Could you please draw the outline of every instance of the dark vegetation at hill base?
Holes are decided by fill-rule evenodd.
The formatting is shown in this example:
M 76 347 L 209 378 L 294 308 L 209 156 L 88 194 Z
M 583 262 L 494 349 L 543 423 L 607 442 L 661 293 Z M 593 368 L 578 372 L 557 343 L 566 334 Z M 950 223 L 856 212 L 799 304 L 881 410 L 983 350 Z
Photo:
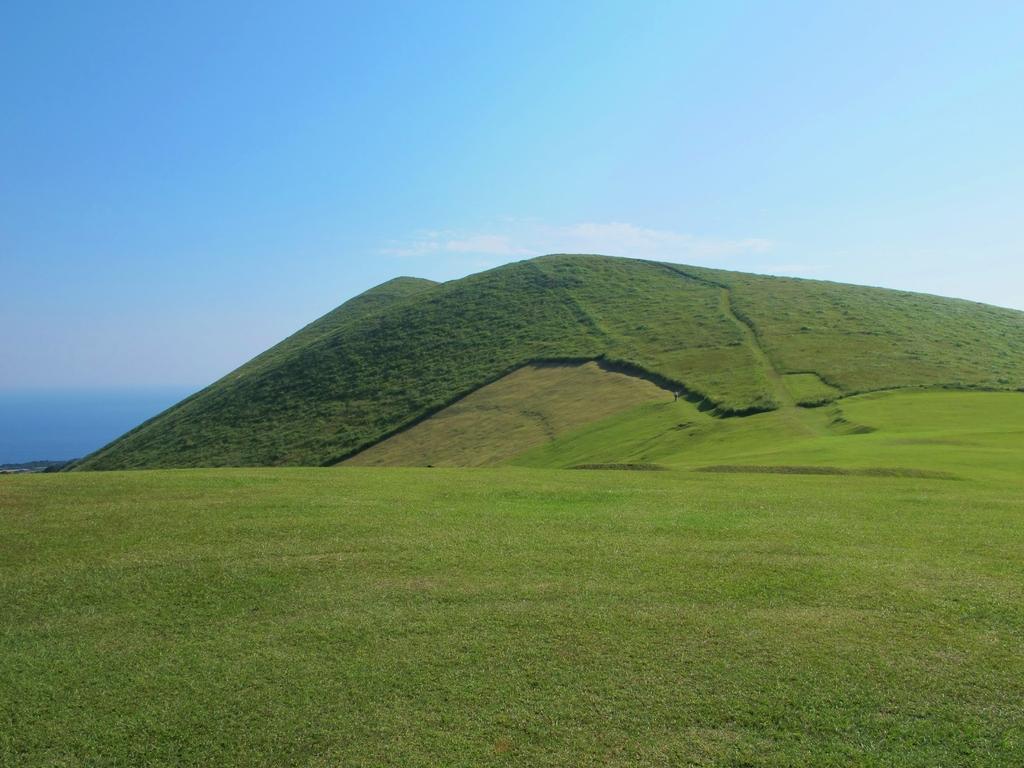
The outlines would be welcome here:
M 67 460 L 56 461 L 50 460 L 38 460 L 28 462 L 8 463 L 0 464 L 0 473 L 22 473 L 53 472 L 58 471 L 70 465 L 74 460 L 69 461 Z
M 796 404 L 819 405 L 849 394 L 904 387 L 1006 390 L 1024 388 L 1024 313 L 959 300 L 881 289 L 598 256 L 556 255 L 515 263 L 444 284 L 400 277 L 354 298 L 215 383 L 78 463 L 80 469 L 254 465 L 333 465 L 534 360 L 601 360 L 605 366 L 636 372 L 699 401 L 721 416 L 756 413 Z

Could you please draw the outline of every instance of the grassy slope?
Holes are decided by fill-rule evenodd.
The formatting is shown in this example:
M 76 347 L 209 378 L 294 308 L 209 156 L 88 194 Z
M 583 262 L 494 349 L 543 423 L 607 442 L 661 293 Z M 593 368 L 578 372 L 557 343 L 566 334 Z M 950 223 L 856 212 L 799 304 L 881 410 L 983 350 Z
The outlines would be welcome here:
M 192 454 L 194 464 L 224 464 L 243 463 L 245 447 L 239 444 L 239 432 L 231 425 L 256 427 L 260 407 L 267 408 L 266 423 L 274 423 L 278 435 L 269 439 L 270 445 L 282 445 L 292 437 L 287 426 L 274 419 L 273 388 L 285 391 L 291 388 L 283 379 L 289 375 L 289 370 L 307 356 L 307 351 L 330 343 L 331 339 L 397 305 L 436 286 L 432 281 L 410 277 L 399 277 L 375 287 L 351 299 L 211 385 L 126 434 L 88 457 L 78 465 L 93 469 L 160 464 L 169 455 Z M 271 395 L 260 402 L 244 402 L 252 393 L 252 380 L 269 380 Z M 266 461 L 273 463 L 272 447 Z
M 735 308 L 755 326 L 765 351 L 783 373 L 814 372 L 847 394 L 887 388 L 937 384 L 961 387 L 1018 388 L 1024 386 L 1024 313 L 962 300 L 826 282 L 757 276 L 731 272 L 718 272 L 715 277 L 730 286 Z
M 427 420 L 356 455 L 344 463 L 357 466 L 482 466 L 499 464 L 529 449 L 595 421 L 644 402 L 672 401 L 672 394 L 643 379 L 605 370 L 592 362 L 582 365 L 560 365 L 526 366 L 478 390 Z
M 358 320 L 330 336 L 288 353 L 271 369 L 233 375 L 227 385 L 210 387 L 205 398 L 171 411 L 132 436 L 133 441 L 116 443 L 99 456 L 86 458 L 82 466 L 93 470 L 121 467 L 299 463 L 316 464 L 335 461 L 430 410 L 435 409 L 521 364 L 526 359 L 566 355 L 590 358 L 599 350 L 571 307 L 559 297 L 560 287 L 528 265 L 438 286 L 413 299 L 392 306 L 391 311 Z
M 909 384 L 1016 388 L 1024 385 L 1024 314 L 947 299 L 810 281 L 799 281 L 603 257 L 555 256 L 517 263 L 439 286 L 422 286 L 371 312 L 349 318 L 343 306 L 336 322 L 278 347 L 84 461 L 83 468 L 269 464 L 323 464 L 340 460 L 532 360 L 606 358 L 631 363 L 684 386 L 727 411 L 764 410 L 793 401 L 785 374 L 815 373 L 841 394 Z
M 997 393 L 934 391 L 877 393 L 852 397 L 822 408 L 781 410 L 740 419 L 716 420 L 685 402 L 642 405 L 592 424 L 514 458 L 514 464 L 539 467 L 565 467 L 596 463 L 652 463 L 689 468 L 720 464 L 763 466 L 826 466 L 850 468 L 896 467 L 1009 479 L 1024 477 L 1024 392 Z
M 86 765 L 217 766 L 721 765 L 1004 766 L 1019 764 L 1024 750 L 1024 500 L 1020 476 L 982 480 L 989 449 L 958 448 L 964 480 L 716 475 L 682 472 L 563 472 L 517 469 L 262 469 L 0 477 L 0 766 Z M 891 414 L 895 425 L 909 412 L 901 403 Z
M 564 257 L 535 260 L 539 268 L 565 284 L 568 295 L 600 333 L 602 354 L 609 359 L 629 362 L 680 383 L 727 411 L 774 408 L 777 403 L 754 351 L 745 342 L 745 329 L 734 321 L 722 303 L 721 290 L 704 282 L 693 280 L 661 265 L 624 259 Z
M 796 404 L 812 407 L 834 401 L 842 394 L 838 389 L 823 382 L 818 375 L 811 373 L 795 373 L 783 375 L 784 384 Z

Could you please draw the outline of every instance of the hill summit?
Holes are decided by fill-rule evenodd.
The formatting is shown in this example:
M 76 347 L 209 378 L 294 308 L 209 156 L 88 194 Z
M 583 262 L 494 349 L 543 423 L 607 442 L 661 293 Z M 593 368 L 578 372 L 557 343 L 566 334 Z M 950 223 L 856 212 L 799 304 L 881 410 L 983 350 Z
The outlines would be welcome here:
M 888 389 L 933 387 L 1002 390 L 1024 389 L 1024 313 L 971 302 L 913 293 L 809 280 L 765 276 L 657 262 L 591 255 L 550 255 L 507 265 L 443 284 L 400 276 L 355 297 L 216 382 L 79 462 L 80 469 L 269 465 L 330 465 L 342 462 L 462 401 L 459 429 L 472 429 L 471 409 L 501 409 L 500 401 L 467 397 L 528 367 L 590 364 L 563 381 L 523 372 L 499 393 L 499 400 L 519 391 L 579 402 L 598 419 L 616 402 L 660 396 L 686 398 L 714 417 L 743 416 L 782 408 L 811 407 L 854 394 Z M 549 414 L 535 413 L 539 431 L 554 434 Z M 601 371 L 646 381 L 643 387 L 600 375 Z M 566 419 L 565 430 L 580 426 Z

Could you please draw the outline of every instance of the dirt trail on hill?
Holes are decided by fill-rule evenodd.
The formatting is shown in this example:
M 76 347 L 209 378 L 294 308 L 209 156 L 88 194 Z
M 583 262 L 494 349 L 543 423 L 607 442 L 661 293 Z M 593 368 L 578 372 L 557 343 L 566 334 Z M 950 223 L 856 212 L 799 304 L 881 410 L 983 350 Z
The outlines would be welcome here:
M 783 414 L 793 428 L 808 435 L 822 434 L 822 429 L 816 418 L 805 409 L 798 407 L 795 398 L 786 386 L 782 376 L 762 346 L 755 325 L 735 310 L 730 289 L 720 285 L 720 309 L 740 330 L 744 338 L 744 342 L 749 348 L 764 376 L 778 405 L 779 412 Z
M 755 327 L 752 322 L 737 312 L 733 305 L 731 289 L 726 284 L 703 277 L 676 266 L 657 262 L 647 262 L 653 265 L 658 266 L 685 279 L 694 281 L 719 290 L 719 306 L 724 316 L 736 325 L 758 368 L 762 371 L 769 389 L 780 409 L 796 408 L 796 401 L 785 385 L 781 375 L 762 346 Z
M 762 346 L 754 325 L 737 313 L 733 305 L 731 290 L 722 286 L 720 296 L 720 307 L 722 311 L 739 329 L 744 338 L 744 343 L 749 348 L 772 390 L 773 395 L 781 408 L 797 406 L 795 400 L 787 388 L 780 374 Z

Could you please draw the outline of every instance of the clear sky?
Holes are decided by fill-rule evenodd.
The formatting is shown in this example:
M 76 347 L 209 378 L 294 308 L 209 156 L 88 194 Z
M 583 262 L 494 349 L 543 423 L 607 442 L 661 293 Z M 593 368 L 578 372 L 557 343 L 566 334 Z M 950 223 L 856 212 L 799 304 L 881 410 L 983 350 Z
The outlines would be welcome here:
M 208 383 L 352 295 L 401 273 L 443 280 L 542 252 L 595 252 L 922 290 L 1024 308 L 1024 2 L 461 2 L 66 2 L 5 0 L 0 18 L 0 390 L 191 387 Z

